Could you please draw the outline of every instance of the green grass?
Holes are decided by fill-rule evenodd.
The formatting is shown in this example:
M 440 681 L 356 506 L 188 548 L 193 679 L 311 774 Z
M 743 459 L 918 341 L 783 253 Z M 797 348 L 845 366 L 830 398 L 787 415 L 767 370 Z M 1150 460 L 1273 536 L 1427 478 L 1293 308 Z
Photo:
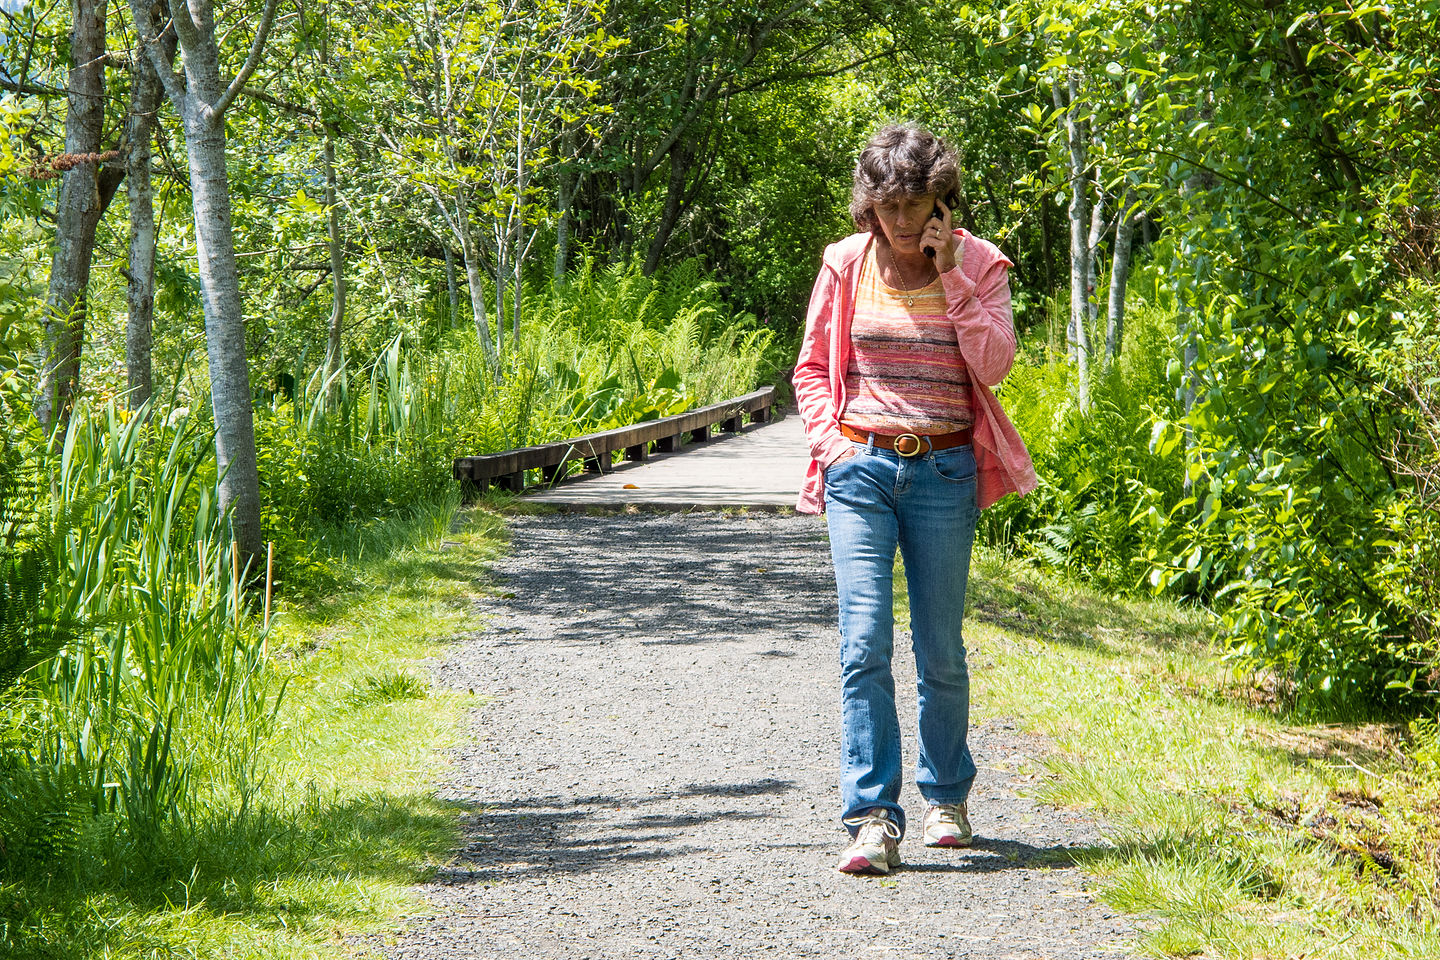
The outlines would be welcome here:
M 1421 762 L 1396 729 L 1373 724 L 1302 724 L 1276 707 L 1261 683 L 1232 675 L 1215 657 L 1205 616 L 1170 604 L 1113 599 L 988 553 L 978 551 L 972 571 L 967 621 L 976 717 L 1006 715 L 1049 737 L 1055 751 L 1038 761 L 1036 797 L 1057 806 L 1092 811 L 1105 825 L 1110 843 L 1076 852 L 1073 858 L 1094 875 L 1098 898 L 1139 918 L 1142 953 L 1159 957 L 1276 958 L 1440 957 L 1436 902 L 1440 841 L 1440 762 Z M 903 579 L 897 576 L 897 617 L 909 619 Z
M 446 639 L 476 628 L 470 603 L 486 586 L 485 563 L 501 548 L 502 526 L 490 513 L 469 510 L 452 529 L 453 504 L 443 504 L 407 523 L 393 523 L 337 565 L 340 586 L 324 602 L 279 611 L 269 642 L 272 671 L 286 683 L 274 734 L 264 750 L 260 793 L 248 804 L 223 796 L 144 852 L 107 849 L 103 838 L 65 875 L 33 876 L 0 885 L 0 956 L 19 958 L 303 958 L 354 955 L 344 937 L 375 930 L 414 902 L 414 889 L 456 845 L 460 808 L 433 798 L 433 783 L 443 774 L 443 748 L 455 742 L 467 711 L 483 702 L 483 692 L 450 692 L 430 686 L 416 660 L 437 655 Z

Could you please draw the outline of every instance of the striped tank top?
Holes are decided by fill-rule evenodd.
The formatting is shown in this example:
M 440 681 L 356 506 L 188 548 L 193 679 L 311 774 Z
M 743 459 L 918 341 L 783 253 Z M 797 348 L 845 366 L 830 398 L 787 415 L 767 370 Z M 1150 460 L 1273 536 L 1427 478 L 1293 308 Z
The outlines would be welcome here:
M 971 387 L 967 368 L 959 349 L 954 325 L 947 315 L 944 287 L 939 277 L 922 289 L 906 292 L 894 289 L 883 282 L 876 262 L 877 244 L 872 244 L 859 276 L 851 332 L 851 355 L 845 378 L 846 405 L 840 420 L 858 429 L 889 434 L 942 434 L 970 427 L 973 421 Z M 913 296 L 913 307 L 906 302 Z

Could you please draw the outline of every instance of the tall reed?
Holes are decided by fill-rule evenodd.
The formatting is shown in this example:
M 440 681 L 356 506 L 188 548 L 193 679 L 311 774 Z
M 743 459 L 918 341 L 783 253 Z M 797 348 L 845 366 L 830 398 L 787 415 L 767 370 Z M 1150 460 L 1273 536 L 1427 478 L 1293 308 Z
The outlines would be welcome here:
M 233 795 L 243 807 L 255 789 L 254 755 L 278 700 L 266 683 L 260 636 L 235 585 L 225 518 L 217 508 L 212 433 L 196 419 L 178 410 L 170 423 L 157 422 L 148 407 L 128 419 L 111 405 L 101 412 L 77 409 L 56 449 L 33 450 L 29 461 L 38 476 L 49 477 L 43 499 L 59 573 L 45 617 L 77 626 L 57 654 L 6 691 L 3 750 L 0 760 L 0 839 L 6 844 L 6 871 L 77 866 L 65 853 L 79 853 L 81 836 L 97 832 L 129 849 L 155 849 L 159 834 L 185 829 L 208 799 Z

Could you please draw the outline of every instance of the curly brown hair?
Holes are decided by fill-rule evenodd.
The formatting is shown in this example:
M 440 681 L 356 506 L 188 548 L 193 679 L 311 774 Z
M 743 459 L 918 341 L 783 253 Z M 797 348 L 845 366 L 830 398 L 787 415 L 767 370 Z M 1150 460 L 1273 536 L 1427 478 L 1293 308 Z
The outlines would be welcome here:
M 873 211 L 874 204 L 895 200 L 904 195 L 917 196 L 932 193 L 952 209 L 958 202 L 959 173 L 956 154 L 945 141 L 922 128 L 911 125 L 889 125 L 875 133 L 860 154 L 854 172 L 850 212 L 858 230 L 879 230 L 879 223 Z

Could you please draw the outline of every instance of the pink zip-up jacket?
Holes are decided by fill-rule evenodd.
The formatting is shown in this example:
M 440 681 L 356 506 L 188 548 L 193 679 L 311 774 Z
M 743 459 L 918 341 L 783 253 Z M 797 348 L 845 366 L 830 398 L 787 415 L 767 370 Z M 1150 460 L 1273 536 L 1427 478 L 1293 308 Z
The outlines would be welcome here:
M 1037 486 L 1033 465 L 1022 439 L 989 388 L 999 383 L 1011 368 L 1016 350 L 1007 271 L 1013 265 L 996 246 L 961 229 L 955 231 L 964 245 L 962 265 L 941 275 L 947 301 L 947 312 L 956 326 L 959 349 L 970 371 L 974 420 L 972 445 L 977 468 L 977 502 L 984 509 L 1010 492 L 1025 494 Z M 859 276 L 873 233 L 857 233 L 827 247 L 808 308 L 807 323 L 792 380 L 812 459 L 797 504 L 798 513 L 824 512 L 823 470 L 852 445 L 839 430 L 839 413 L 846 405 L 844 381 L 850 358 L 850 328 Z

